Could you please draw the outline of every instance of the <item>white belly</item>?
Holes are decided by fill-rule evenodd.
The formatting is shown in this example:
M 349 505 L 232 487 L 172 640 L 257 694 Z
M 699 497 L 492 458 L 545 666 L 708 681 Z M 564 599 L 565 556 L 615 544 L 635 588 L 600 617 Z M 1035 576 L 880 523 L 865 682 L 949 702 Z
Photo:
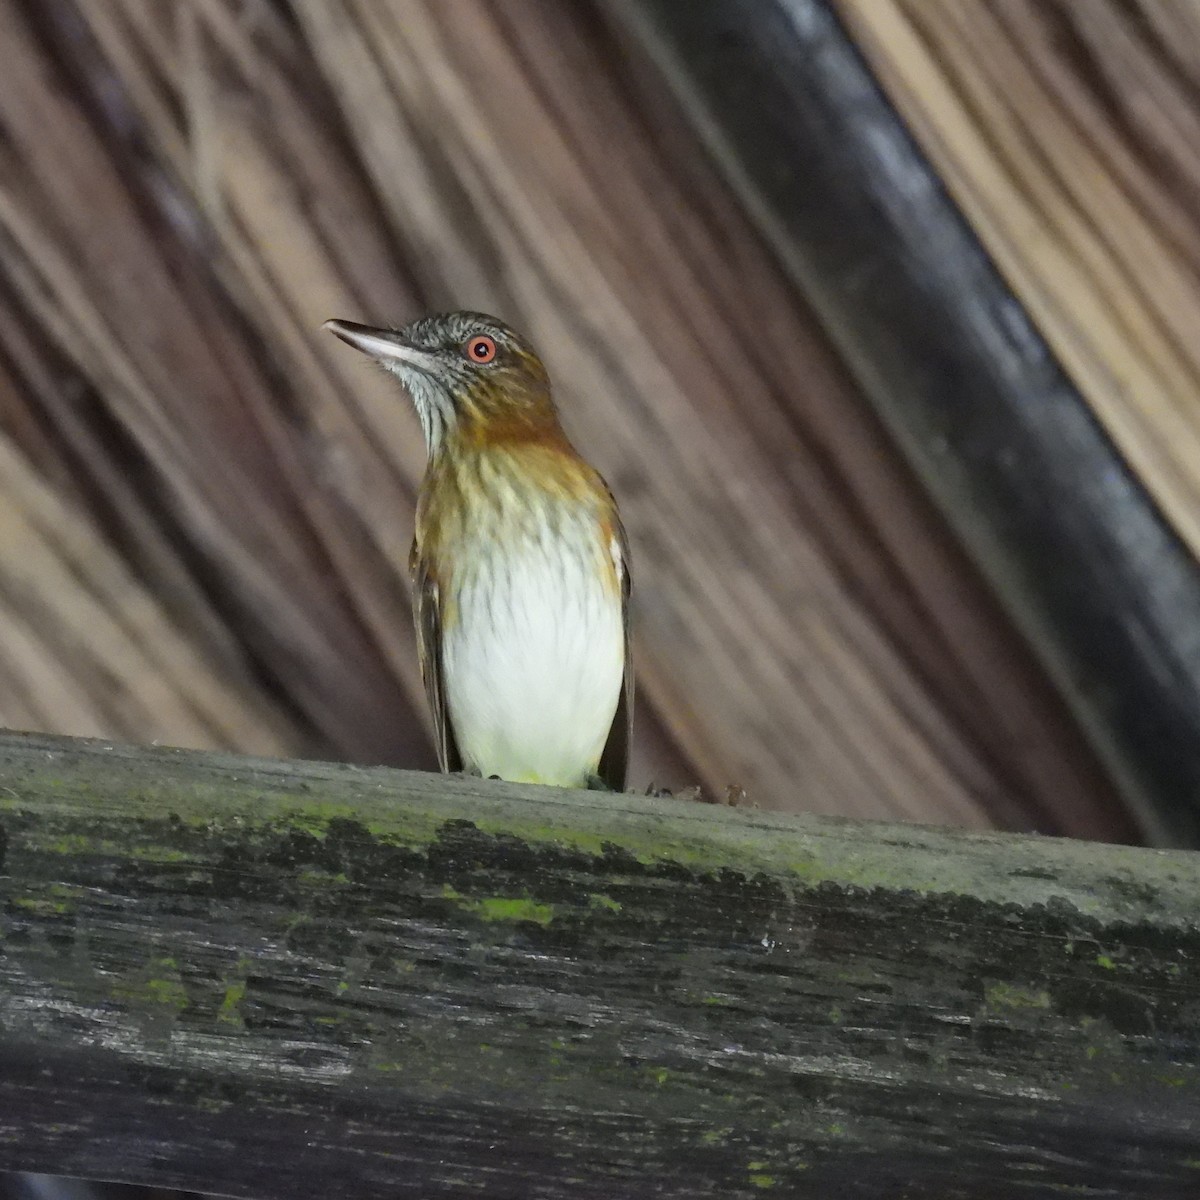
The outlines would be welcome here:
M 595 772 L 616 711 L 624 669 L 624 638 L 621 602 L 584 557 L 549 555 L 534 548 L 499 571 L 476 569 L 456 592 L 457 608 L 443 633 L 443 677 L 450 722 L 466 768 L 512 780 L 580 787 Z

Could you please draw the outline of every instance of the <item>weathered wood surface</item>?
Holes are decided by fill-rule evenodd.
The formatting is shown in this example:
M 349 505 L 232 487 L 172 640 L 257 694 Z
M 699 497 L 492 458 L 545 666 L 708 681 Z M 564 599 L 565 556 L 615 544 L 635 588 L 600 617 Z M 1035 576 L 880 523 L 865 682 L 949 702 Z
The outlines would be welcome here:
M 23 469 L 0 471 L 0 506 L 16 514 L 0 546 L 0 723 L 139 740 L 420 766 L 432 764 L 408 611 L 405 560 L 423 451 L 418 426 L 397 388 L 317 330 L 331 314 L 397 323 L 437 306 L 490 308 L 529 333 L 547 358 L 569 431 L 615 486 L 634 545 L 639 693 L 634 775 L 640 782 L 743 784 L 764 807 L 801 803 L 823 812 L 1135 839 L 1139 833 L 1042 668 L 923 491 L 654 70 L 592 0 L 286 0 L 273 4 L 226 0 L 0 0 L 0 126 L 0 441 Z
M 667 0 L 605 0 L 650 48 L 748 211 L 823 320 L 832 340 L 1039 655 L 1153 841 L 1200 846 L 1200 567 L 1128 466 L 996 270 L 880 89 L 828 0 L 698 0 L 684 7 Z M 923 14 L 955 10 L 954 30 L 969 42 L 971 4 L 918 5 Z M 1074 5 L 1095 14 L 1112 6 Z
M 1078 1195 L 1178 1199 L 1200 1186 L 1200 856 L 1048 839 L 840 822 L 637 797 L 532 789 L 459 778 L 5 734 L 0 744 L 0 889 L 0 1166 L 177 1185 L 252 1197 L 568 1197 L 990 1197 Z

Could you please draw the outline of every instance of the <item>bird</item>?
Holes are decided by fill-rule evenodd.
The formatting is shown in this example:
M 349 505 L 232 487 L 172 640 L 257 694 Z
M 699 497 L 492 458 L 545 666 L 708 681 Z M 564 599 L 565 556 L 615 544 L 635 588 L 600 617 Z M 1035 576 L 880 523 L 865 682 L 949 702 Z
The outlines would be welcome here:
M 428 460 L 419 492 L 410 563 L 417 645 L 441 769 L 519 782 L 618 791 L 625 788 L 631 736 L 634 680 L 630 654 L 630 551 L 614 496 L 599 473 L 578 454 L 561 427 L 546 368 L 529 342 L 505 323 L 484 313 L 463 311 L 426 316 L 395 330 L 333 318 L 322 326 L 399 379 L 412 400 L 424 434 Z

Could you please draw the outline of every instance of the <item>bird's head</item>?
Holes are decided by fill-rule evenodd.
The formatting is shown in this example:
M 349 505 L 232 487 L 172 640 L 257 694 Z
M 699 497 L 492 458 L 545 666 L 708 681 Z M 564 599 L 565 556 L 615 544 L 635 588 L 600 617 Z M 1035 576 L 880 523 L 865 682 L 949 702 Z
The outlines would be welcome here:
M 340 320 L 328 320 L 322 327 L 368 356 L 402 381 L 414 401 L 431 457 L 456 438 L 483 445 L 491 440 L 524 439 L 557 434 L 558 424 L 545 368 L 527 341 L 498 319 L 472 311 L 426 316 L 397 331 Z

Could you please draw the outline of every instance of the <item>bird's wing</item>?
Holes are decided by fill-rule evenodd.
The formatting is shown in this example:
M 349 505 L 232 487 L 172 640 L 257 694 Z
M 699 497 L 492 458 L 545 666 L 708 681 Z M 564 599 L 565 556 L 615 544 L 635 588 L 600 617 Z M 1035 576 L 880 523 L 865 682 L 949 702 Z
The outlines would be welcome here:
M 630 633 L 630 597 L 631 587 L 630 556 L 627 536 L 618 516 L 615 520 L 613 555 L 621 588 L 624 637 L 624 675 L 615 715 L 598 767 L 598 776 L 613 791 L 623 791 L 625 787 L 631 743 L 634 694 L 634 673 L 631 658 Z
M 446 704 L 442 655 L 442 634 L 438 584 L 414 540 L 410 560 L 410 568 L 413 584 L 413 607 L 420 666 L 434 725 L 435 741 L 440 767 L 445 772 L 457 772 L 463 769 L 462 759 L 453 734 Z

